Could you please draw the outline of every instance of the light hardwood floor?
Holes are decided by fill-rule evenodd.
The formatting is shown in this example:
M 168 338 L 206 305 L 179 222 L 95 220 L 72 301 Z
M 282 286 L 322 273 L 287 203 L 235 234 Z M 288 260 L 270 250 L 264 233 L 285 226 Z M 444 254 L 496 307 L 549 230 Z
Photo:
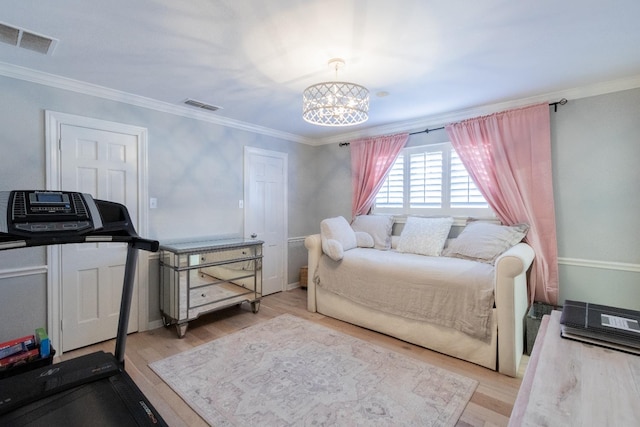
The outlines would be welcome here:
M 289 313 L 332 328 L 348 334 L 477 380 L 479 385 L 459 421 L 457 426 L 506 426 L 529 358 L 524 356 L 518 378 L 510 378 L 482 367 L 447 356 L 368 330 L 315 313 L 306 311 L 306 289 L 296 289 L 264 297 L 259 312 L 253 315 L 249 306 L 245 304 L 206 315 L 190 323 L 184 339 L 177 338 L 175 327 L 163 328 L 132 334 L 127 339 L 125 369 L 157 409 L 170 426 L 204 426 L 208 425 L 148 367 L 149 363 L 181 352 L 228 334 L 285 313 Z M 103 343 L 66 353 L 59 359 L 63 360 L 99 350 L 114 352 L 114 341 Z

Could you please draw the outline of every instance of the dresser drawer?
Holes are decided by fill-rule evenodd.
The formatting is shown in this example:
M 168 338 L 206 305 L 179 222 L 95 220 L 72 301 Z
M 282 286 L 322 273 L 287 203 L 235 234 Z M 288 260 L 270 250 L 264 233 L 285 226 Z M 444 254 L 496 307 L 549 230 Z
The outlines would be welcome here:
M 237 303 L 253 298 L 255 294 L 253 291 L 231 283 L 224 283 L 200 287 L 190 290 L 189 295 L 190 300 L 189 305 L 192 308 L 200 307 L 211 304 L 221 305 L 225 305 L 225 302 L 229 304 Z

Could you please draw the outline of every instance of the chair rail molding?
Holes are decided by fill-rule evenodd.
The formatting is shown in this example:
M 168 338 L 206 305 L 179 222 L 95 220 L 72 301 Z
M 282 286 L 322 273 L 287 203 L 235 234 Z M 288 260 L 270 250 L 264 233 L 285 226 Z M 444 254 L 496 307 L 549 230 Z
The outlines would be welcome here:
M 582 267 L 600 269 L 614 270 L 631 272 L 640 273 L 640 264 L 616 262 L 572 258 L 558 257 L 558 265 L 564 265 Z
M 40 265 L 38 266 L 24 267 L 20 268 L 8 269 L 0 269 L 0 280 L 32 275 L 47 274 L 48 272 L 48 267 L 45 265 Z

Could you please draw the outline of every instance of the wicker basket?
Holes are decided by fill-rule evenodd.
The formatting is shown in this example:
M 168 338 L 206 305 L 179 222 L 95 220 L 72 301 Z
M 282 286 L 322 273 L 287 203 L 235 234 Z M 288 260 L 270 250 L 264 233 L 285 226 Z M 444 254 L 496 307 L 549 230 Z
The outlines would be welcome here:
M 305 288 L 307 287 L 308 277 L 308 268 L 307 266 L 303 266 L 300 270 L 300 281 L 299 279 L 300 285 L 301 287 Z

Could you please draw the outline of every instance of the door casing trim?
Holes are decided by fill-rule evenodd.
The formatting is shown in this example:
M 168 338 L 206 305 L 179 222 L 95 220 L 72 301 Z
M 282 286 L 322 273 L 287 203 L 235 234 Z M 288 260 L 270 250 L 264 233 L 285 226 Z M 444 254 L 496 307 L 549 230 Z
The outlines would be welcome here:
M 61 137 L 61 128 L 63 124 L 97 129 L 137 136 L 138 141 L 138 175 L 137 179 L 138 189 L 138 217 L 136 221 L 138 234 L 145 237 L 148 233 L 148 130 L 142 127 L 75 115 L 47 110 L 45 110 L 45 137 L 46 157 L 45 190 L 61 190 L 61 162 L 59 150 Z M 58 245 L 47 246 L 47 328 L 50 339 L 54 348 L 59 349 L 58 354 L 62 354 L 61 338 L 62 339 L 61 256 Z M 149 289 L 148 284 L 149 274 L 149 267 L 148 254 L 141 250 L 138 259 L 137 277 L 138 281 L 138 331 L 148 330 L 149 320 Z

